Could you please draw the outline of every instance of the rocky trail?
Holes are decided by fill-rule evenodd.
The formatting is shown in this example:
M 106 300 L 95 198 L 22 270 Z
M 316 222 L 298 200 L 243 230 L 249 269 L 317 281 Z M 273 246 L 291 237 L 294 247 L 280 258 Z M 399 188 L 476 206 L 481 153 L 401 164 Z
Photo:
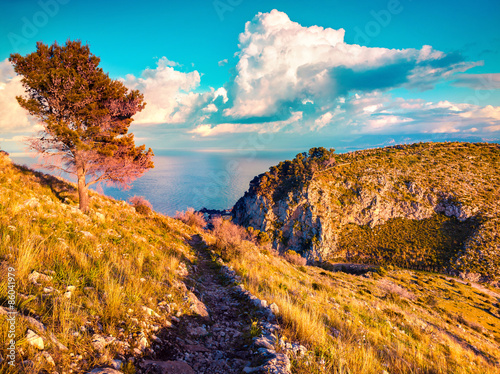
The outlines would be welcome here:
M 284 354 L 276 353 L 271 343 L 276 342 L 270 333 L 278 327 L 265 322 L 270 328 L 267 341 L 263 335 L 262 320 L 265 314 L 255 306 L 262 301 L 253 297 L 245 298 L 245 292 L 242 286 L 235 286 L 224 272 L 224 267 L 217 266 L 211 259 L 205 244 L 199 236 L 195 235 L 189 243 L 198 253 L 198 263 L 193 266 L 187 282 L 186 292 L 193 314 L 174 317 L 172 326 L 157 333 L 156 348 L 152 357 L 145 357 L 141 365 L 140 373 L 185 374 L 200 374 L 204 373 L 219 374 L 262 372 L 287 373 L 290 365 L 288 359 Z M 265 346 L 264 351 L 255 352 L 259 345 L 259 341 Z M 251 303 L 256 299 L 258 303 Z

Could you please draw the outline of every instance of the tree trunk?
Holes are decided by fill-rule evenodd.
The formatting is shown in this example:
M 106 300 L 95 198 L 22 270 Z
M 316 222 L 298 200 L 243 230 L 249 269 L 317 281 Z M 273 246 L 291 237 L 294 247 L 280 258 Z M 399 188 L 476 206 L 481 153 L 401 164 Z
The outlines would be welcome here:
M 86 213 L 88 209 L 89 201 L 88 189 L 87 188 L 85 174 L 83 168 L 79 168 L 77 171 L 78 184 L 79 202 L 79 207 L 82 212 Z

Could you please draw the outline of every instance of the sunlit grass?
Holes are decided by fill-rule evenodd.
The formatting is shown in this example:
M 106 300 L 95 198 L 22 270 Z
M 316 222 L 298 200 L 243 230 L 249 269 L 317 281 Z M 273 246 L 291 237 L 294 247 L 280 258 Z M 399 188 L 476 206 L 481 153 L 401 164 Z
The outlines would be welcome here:
M 59 369 L 69 370 L 73 358 L 82 353 L 86 361 L 77 363 L 82 370 L 90 370 L 94 365 L 107 365 L 116 353 L 116 346 L 109 345 L 103 354 L 97 354 L 91 343 L 92 335 L 89 331 L 106 336 L 118 336 L 121 331 L 142 331 L 143 327 L 141 308 L 147 306 L 158 312 L 158 303 L 170 295 L 169 301 L 175 301 L 181 309 L 184 295 L 172 285 L 181 279 L 176 271 L 180 264 L 191 261 L 193 254 L 184 241 L 195 232 L 181 222 L 153 212 L 146 217 L 138 213 L 129 205 L 91 192 L 90 214 L 84 215 L 77 209 L 75 191 L 71 185 L 12 164 L 0 155 L 0 269 L 4 272 L 7 267 L 15 268 L 17 300 L 16 307 L 20 314 L 33 317 L 44 323 L 46 330 L 41 332 L 20 316 L 16 328 L 16 337 L 19 349 L 17 361 L 29 359 L 35 362 L 35 370 L 50 369 L 37 359 L 39 353 L 24 340 L 28 327 L 43 336 L 47 346 L 45 350 L 51 354 Z M 0 283 L 0 303 L 5 307 L 7 300 L 6 277 L 2 276 Z M 39 279 L 36 284 L 27 279 L 34 271 L 53 278 Z M 50 338 L 50 334 L 68 348 L 68 352 L 59 351 Z M 7 324 L 1 315 L 0 337 L 7 336 Z M 0 346 L 0 354 L 6 358 L 5 346 Z M 9 370 L 4 359 L 0 370 Z M 129 309 L 133 311 L 135 318 L 126 315 Z
M 229 259 L 229 263 L 242 277 L 245 287 L 258 297 L 278 305 L 282 333 L 288 341 L 297 341 L 306 346 L 310 352 L 304 357 L 292 357 L 294 373 L 410 373 L 497 373 L 500 362 L 500 332 L 499 313 L 492 315 L 487 308 L 494 310 L 495 299 L 487 295 L 482 295 L 470 286 L 437 274 L 406 270 L 393 270 L 369 273 L 368 277 L 330 271 L 310 266 L 294 265 L 268 250 L 243 242 L 243 248 L 236 257 Z M 214 250 L 218 253 L 217 240 L 206 234 L 206 240 L 213 245 Z

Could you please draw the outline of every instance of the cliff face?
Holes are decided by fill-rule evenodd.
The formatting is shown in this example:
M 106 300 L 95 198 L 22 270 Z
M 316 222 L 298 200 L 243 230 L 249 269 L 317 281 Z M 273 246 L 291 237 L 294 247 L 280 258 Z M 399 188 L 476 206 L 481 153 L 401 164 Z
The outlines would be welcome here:
M 300 253 L 312 260 L 321 260 L 352 257 L 353 246 L 345 245 L 341 238 L 347 227 L 355 225 L 373 229 L 397 218 L 413 221 L 429 219 L 438 214 L 456 218 L 455 222 L 473 222 L 481 227 L 490 220 L 499 216 L 500 186 L 500 149 L 498 145 L 457 143 L 429 143 L 407 146 L 399 146 L 340 155 L 329 155 L 335 160 L 326 168 L 317 168 L 292 188 L 283 188 L 279 180 L 288 178 L 276 168 L 255 178 L 251 183 L 249 191 L 238 201 L 233 210 L 234 219 L 237 223 L 267 232 L 272 236 L 274 247 L 281 251 L 290 249 Z M 470 240 L 460 244 L 454 251 L 466 253 L 466 246 Z M 498 236 L 491 245 L 493 251 L 498 250 Z M 308 158 L 299 161 L 305 165 Z

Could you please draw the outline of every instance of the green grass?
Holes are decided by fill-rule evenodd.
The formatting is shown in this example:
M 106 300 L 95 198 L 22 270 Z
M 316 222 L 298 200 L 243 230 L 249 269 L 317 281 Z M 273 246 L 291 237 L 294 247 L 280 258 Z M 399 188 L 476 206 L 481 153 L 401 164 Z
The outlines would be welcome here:
M 356 262 L 383 265 L 393 265 L 420 270 L 437 271 L 448 271 L 450 267 L 450 261 L 462 248 L 466 239 L 472 234 L 479 223 L 472 221 L 460 222 L 454 217 L 447 217 L 439 213 L 430 218 L 419 220 L 413 220 L 401 218 L 394 218 L 372 228 L 366 225 L 362 226 L 353 224 L 346 225 L 341 233 L 339 244 L 339 250 L 332 261 Z

